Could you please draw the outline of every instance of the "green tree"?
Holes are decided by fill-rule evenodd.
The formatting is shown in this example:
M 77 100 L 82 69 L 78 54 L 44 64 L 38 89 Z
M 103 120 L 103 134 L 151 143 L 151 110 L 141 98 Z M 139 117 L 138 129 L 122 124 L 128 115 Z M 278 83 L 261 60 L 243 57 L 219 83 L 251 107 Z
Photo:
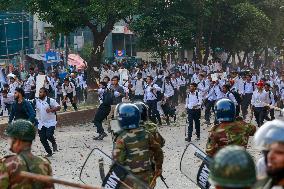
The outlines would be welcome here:
M 145 10 L 134 20 L 130 26 L 133 31 L 137 34 L 138 38 L 138 45 L 142 50 L 149 51 L 153 52 L 158 54 L 161 60 L 165 60 L 165 55 L 168 53 L 175 54 L 178 48 L 180 43 L 185 39 L 191 28 L 191 26 L 181 14 L 178 10 L 179 6 L 179 1 L 171 1 L 173 2 L 162 0 L 155 0 L 148 4 L 146 11 Z
M 40 19 L 53 25 L 53 33 L 61 33 L 65 35 L 75 31 L 79 28 L 83 28 L 88 27 L 92 32 L 94 39 L 92 43 L 93 48 L 91 61 L 88 64 L 88 69 L 87 71 L 89 84 L 94 83 L 94 78 L 98 76 L 94 71 L 93 67 L 99 67 L 102 59 L 102 54 L 104 50 L 104 42 L 107 36 L 112 30 L 115 23 L 121 20 L 125 20 L 127 22 L 131 22 L 134 16 L 143 6 L 139 0 L 119 0 L 121 1 L 111 0 L 104 1 L 98 0 L 48 0 L 50 1 L 42 0 L 27 0 L 28 11 L 39 15 Z

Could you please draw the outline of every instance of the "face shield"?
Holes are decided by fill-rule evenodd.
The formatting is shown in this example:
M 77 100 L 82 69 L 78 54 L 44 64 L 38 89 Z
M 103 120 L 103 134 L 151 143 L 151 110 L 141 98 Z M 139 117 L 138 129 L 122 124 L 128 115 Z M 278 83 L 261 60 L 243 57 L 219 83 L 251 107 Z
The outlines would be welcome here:
M 284 142 L 284 122 L 279 120 L 275 120 L 267 122 L 260 128 L 259 128 L 255 134 L 254 139 L 254 144 L 256 147 L 257 148 L 261 150 L 267 150 L 270 144 L 271 145 L 273 143 L 280 142 Z

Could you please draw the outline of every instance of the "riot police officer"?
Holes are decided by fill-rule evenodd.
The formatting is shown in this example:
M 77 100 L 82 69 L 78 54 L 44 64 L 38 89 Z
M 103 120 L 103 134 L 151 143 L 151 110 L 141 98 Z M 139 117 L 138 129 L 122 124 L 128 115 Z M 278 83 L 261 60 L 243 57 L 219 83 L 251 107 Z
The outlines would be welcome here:
M 140 101 L 137 101 L 133 103 L 139 108 L 140 115 L 141 117 L 140 122 L 140 126 L 144 127 L 149 133 L 151 133 L 155 140 L 155 141 L 159 143 L 162 148 L 165 144 L 165 140 L 159 132 L 158 129 L 157 124 L 156 124 L 151 121 L 149 121 L 148 112 L 148 107 L 144 102 Z
M 19 119 L 9 125 L 6 131 L 6 135 L 9 137 L 10 145 L 10 150 L 17 155 L 6 156 L 0 160 L 0 189 L 17 188 L 28 188 L 49 189 L 53 189 L 54 185 L 26 179 L 21 178 L 18 174 L 22 171 L 24 171 L 44 175 L 52 176 L 52 170 L 50 164 L 48 160 L 40 157 L 34 156 L 31 152 L 32 141 L 35 139 L 36 134 L 36 130 L 32 123 L 28 121 Z
M 220 123 L 215 125 L 211 129 L 207 143 L 206 148 L 206 152 L 209 156 L 213 156 L 219 150 L 225 146 L 230 145 L 235 145 L 242 146 L 246 148 L 247 144 L 248 144 L 249 136 L 253 136 L 256 130 L 256 128 L 254 125 L 246 123 L 241 119 L 237 120 L 235 115 L 236 111 L 235 108 L 235 104 L 231 100 L 227 99 L 221 99 L 216 103 L 214 108 L 216 115 L 216 120 Z
M 155 141 L 152 135 L 146 131 L 143 127 L 139 127 L 140 119 L 140 113 L 138 108 L 136 105 L 128 103 L 122 103 L 117 105 L 114 113 L 115 121 L 111 122 L 112 129 L 117 136 L 115 142 L 113 152 L 113 159 L 122 165 L 131 172 L 146 183 L 150 185 L 153 180 L 153 175 L 158 176 L 162 174 L 163 153 L 161 148 L 159 144 Z M 155 169 L 153 170 L 151 165 L 152 157 L 155 162 Z M 130 183 L 132 182 L 129 180 L 124 181 L 130 185 L 135 185 L 135 183 Z
M 259 189 L 263 189 L 280 188 L 284 188 L 284 122 L 279 120 L 274 120 L 265 123 L 256 133 L 254 139 L 256 146 L 262 149 L 264 153 L 264 158 L 263 158 L 265 169 L 267 176 L 266 178 L 262 178 L 257 184 L 255 188 Z
M 254 161 L 252 157 L 246 152 L 244 148 L 237 146 L 227 146 L 219 151 L 215 156 L 210 166 L 210 174 L 209 179 L 210 183 L 214 185 L 216 189 L 224 189 L 228 188 L 241 189 L 250 189 L 256 181 L 256 171 Z

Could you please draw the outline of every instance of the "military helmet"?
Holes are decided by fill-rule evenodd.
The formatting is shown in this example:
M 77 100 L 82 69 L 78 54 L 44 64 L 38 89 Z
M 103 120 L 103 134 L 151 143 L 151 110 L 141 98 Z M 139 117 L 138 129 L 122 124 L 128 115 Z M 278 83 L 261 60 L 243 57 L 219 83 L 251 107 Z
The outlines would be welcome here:
M 128 130 L 131 129 L 135 129 L 139 127 L 140 117 L 141 117 L 140 114 L 139 109 L 136 105 L 128 103 L 121 103 L 116 106 L 115 115 L 119 125 L 122 129 Z
M 209 179 L 210 183 L 216 186 L 226 187 L 231 188 L 238 188 L 249 187 L 253 185 L 256 181 L 256 170 L 254 162 L 252 157 L 246 152 L 244 148 L 237 146 L 227 146 L 219 151 L 215 156 L 210 166 L 210 174 Z
M 134 105 L 136 105 L 139 109 L 140 114 L 141 118 L 141 121 L 146 122 L 148 119 L 148 107 L 144 102 L 140 101 L 136 101 L 135 103 L 134 101 Z
M 231 100 L 227 99 L 222 99 L 216 102 L 214 109 L 215 111 L 216 120 L 222 122 L 231 122 L 235 120 L 235 118 L 236 110 L 235 105 Z
M 18 120 L 17 120 L 10 124 L 8 126 L 5 132 L 5 134 L 9 137 L 22 140 L 25 141 L 33 141 L 35 138 L 36 134 L 36 130 L 34 126 L 31 122 L 26 120 L 20 120 L 22 119 Z
M 261 149 L 266 149 L 269 145 L 273 143 L 280 142 L 284 143 L 284 122 L 280 120 L 272 120 L 274 121 L 269 121 L 267 122 L 262 126 L 258 129 L 254 136 L 254 143 L 256 146 L 257 147 Z

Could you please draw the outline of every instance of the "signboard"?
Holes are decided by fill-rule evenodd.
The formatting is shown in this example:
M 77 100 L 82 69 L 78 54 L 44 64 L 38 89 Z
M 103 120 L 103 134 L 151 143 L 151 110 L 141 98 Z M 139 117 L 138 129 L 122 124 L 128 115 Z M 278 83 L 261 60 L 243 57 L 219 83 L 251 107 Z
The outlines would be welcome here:
M 133 34 L 133 32 L 129 30 L 130 29 L 126 26 L 114 26 L 114 29 L 112 31 L 113 34 L 124 34 L 129 35 Z
M 39 98 L 37 97 L 39 97 L 39 92 L 40 88 L 44 87 L 45 79 L 46 79 L 46 75 L 38 75 L 36 79 L 36 90 L 35 97 Z
M 60 61 L 58 53 L 54 51 L 48 51 L 48 53 L 47 51 L 45 55 L 46 59 L 46 63 L 53 63 L 51 64 L 55 63 L 58 63 Z
M 115 53 L 115 57 L 125 57 L 126 55 L 126 54 L 125 50 L 116 50 Z

